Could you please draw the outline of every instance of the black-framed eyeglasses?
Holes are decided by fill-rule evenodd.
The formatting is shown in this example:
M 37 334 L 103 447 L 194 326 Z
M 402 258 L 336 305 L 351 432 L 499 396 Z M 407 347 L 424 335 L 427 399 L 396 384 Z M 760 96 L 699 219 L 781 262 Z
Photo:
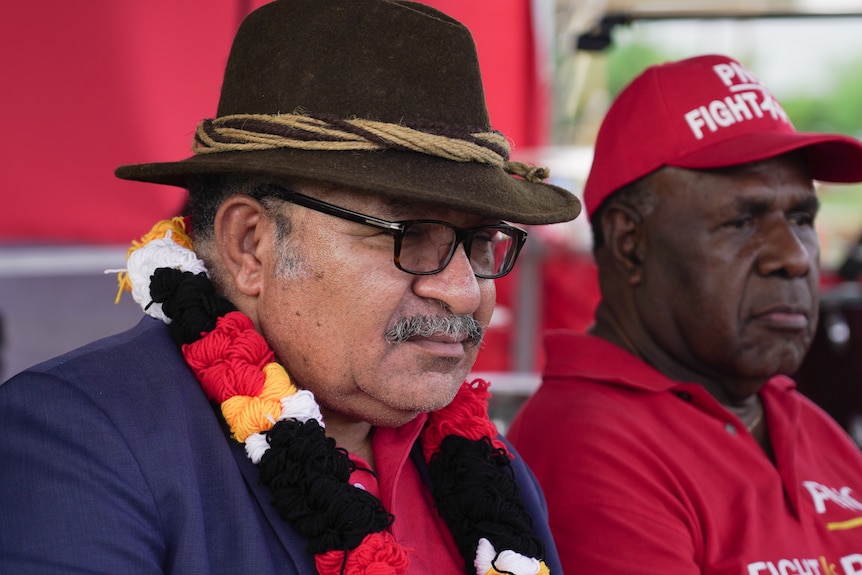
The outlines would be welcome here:
M 525 230 L 505 223 L 500 223 L 467 228 L 462 228 L 443 221 L 427 220 L 388 221 L 334 205 L 279 186 L 271 185 L 256 190 L 261 197 L 270 196 L 322 213 L 368 226 L 391 233 L 394 238 L 394 263 L 401 270 L 414 275 L 432 275 L 440 272 L 449 264 L 459 244 L 463 244 L 465 252 L 477 277 L 491 279 L 502 277 L 511 271 L 528 234 Z

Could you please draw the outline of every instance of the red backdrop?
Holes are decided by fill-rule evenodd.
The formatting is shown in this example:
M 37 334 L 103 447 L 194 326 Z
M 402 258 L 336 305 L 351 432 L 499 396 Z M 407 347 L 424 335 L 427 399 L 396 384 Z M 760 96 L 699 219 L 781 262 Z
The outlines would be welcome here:
M 112 173 L 119 164 L 180 159 L 190 154 L 191 135 L 199 120 L 214 114 L 230 41 L 243 15 L 266 0 L 148 0 L 144 2 L 41 0 L 37 2 L 9 1 L 0 5 L 0 67 L 4 75 L 2 95 L 4 136 L 1 141 L 4 207 L 0 212 L 0 243 L 124 243 L 146 231 L 154 221 L 174 213 L 182 205 L 182 192 L 173 188 L 120 181 Z M 531 146 L 543 142 L 545 122 L 540 85 L 535 82 L 528 0 L 433 0 L 428 2 L 470 25 L 477 39 L 492 121 L 519 146 Z
M 3 207 L 0 211 L 0 245 L 41 244 L 125 244 L 146 232 L 156 220 L 176 214 L 185 199 L 183 191 L 170 187 L 122 181 L 112 175 L 119 164 L 180 159 L 190 154 L 191 136 L 199 120 L 215 113 L 223 70 L 233 35 L 244 14 L 267 0 L 149 0 L 145 2 L 106 0 L 24 2 L 19 0 L 0 3 L 0 67 L 4 74 L 2 97 L 4 137 L 0 141 Z M 529 0 L 429 0 L 425 1 L 467 24 L 476 40 L 492 124 L 510 138 L 516 151 L 546 144 L 548 125 L 548 88 L 539 75 Z M 512 366 L 512 322 L 491 330 L 477 366 L 478 370 L 506 370 Z M 544 293 L 541 326 L 562 324 L 578 327 L 584 322 L 581 308 L 562 301 L 558 292 L 551 303 Z M 580 271 L 564 266 L 551 291 L 574 294 L 580 289 Z M 511 308 L 519 279 L 516 272 L 498 282 L 500 306 Z M 550 267 L 546 265 L 542 275 L 546 282 Z M 591 312 L 592 299 L 587 300 L 587 310 Z

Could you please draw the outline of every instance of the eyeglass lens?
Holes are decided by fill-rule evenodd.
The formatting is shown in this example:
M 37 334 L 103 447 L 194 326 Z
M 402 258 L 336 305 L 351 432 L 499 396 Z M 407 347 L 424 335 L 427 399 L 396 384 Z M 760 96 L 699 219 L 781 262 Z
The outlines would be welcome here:
M 398 264 L 403 270 L 414 273 L 436 273 L 446 266 L 454 253 L 461 239 L 453 228 L 442 223 L 432 222 L 418 222 L 407 225 L 401 237 Z M 508 271 L 517 252 L 517 243 L 515 238 L 503 229 L 492 226 L 466 230 L 463 242 L 475 274 L 484 277 L 495 277 Z

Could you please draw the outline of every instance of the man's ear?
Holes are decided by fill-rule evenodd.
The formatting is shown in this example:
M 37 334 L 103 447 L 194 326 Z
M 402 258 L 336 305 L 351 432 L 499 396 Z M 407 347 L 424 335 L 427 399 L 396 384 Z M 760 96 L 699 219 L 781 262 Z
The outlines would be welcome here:
M 646 247 L 646 241 L 643 224 L 643 216 L 630 206 L 619 204 L 611 204 L 605 209 L 600 223 L 606 246 L 614 266 L 624 274 L 631 285 L 640 283 L 643 276 L 643 264 Z
M 269 222 L 264 216 L 265 208 L 260 202 L 248 195 L 233 195 L 224 201 L 218 209 L 214 223 L 214 239 L 227 276 L 225 279 L 231 281 L 232 288 L 241 294 L 253 297 L 259 294 L 263 277 L 263 251 L 266 245 L 263 241 Z

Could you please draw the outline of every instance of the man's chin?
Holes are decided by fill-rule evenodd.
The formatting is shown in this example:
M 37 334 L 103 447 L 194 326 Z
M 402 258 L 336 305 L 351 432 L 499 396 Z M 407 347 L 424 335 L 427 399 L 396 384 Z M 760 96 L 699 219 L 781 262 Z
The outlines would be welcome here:
M 411 402 L 398 402 L 387 405 L 388 410 L 392 414 L 386 419 L 403 419 L 409 421 L 416 417 L 419 413 L 428 413 L 436 411 L 447 406 L 454 400 L 455 396 L 463 381 L 463 378 L 451 386 L 451 392 L 444 395 L 441 394 L 443 387 L 439 387 L 435 389 L 436 393 L 423 396 Z
M 750 362 L 740 367 L 739 376 L 749 379 L 761 379 L 765 381 L 778 375 L 792 376 L 800 367 L 805 356 L 805 351 L 795 348 L 785 348 L 780 350 L 768 351 L 756 357 L 752 357 Z

